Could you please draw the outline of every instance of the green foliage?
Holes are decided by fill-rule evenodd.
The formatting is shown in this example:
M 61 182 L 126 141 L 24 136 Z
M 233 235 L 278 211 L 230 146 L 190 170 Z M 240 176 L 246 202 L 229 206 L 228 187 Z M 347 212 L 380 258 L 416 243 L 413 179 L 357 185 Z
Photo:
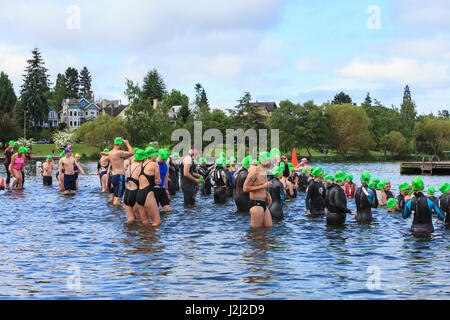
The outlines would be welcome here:
M 100 149 L 104 149 L 104 146 L 111 145 L 115 137 L 127 137 L 128 135 L 125 127 L 125 123 L 121 119 L 116 117 L 112 117 L 108 115 L 101 115 L 93 121 L 84 123 L 75 133 L 74 137 L 76 142 L 82 142 L 94 146 L 98 147 Z
M 55 108 L 58 112 L 62 109 L 62 104 L 63 100 L 69 96 L 67 86 L 66 79 L 64 75 L 65 74 L 59 74 L 58 73 L 56 82 L 54 87 L 52 91 L 52 96 L 49 102 L 51 106 Z
M 414 133 L 417 145 L 420 151 L 426 153 L 430 152 L 442 156 L 443 151 L 449 150 L 450 146 L 450 119 L 442 119 L 431 117 L 427 117 L 420 121 L 415 124 Z
M 65 75 L 67 90 L 66 94 L 67 94 L 66 98 L 73 99 L 78 98 L 80 97 L 79 88 L 80 84 L 79 75 L 77 69 L 73 68 L 74 67 L 70 67 L 66 69 L 65 74 Z
M 79 81 L 80 83 L 80 96 L 86 98 L 91 89 L 91 86 L 92 78 L 87 68 L 85 66 L 80 73 Z
M 69 129 L 66 129 L 62 131 L 57 131 L 53 133 L 52 138 L 53 141 L 56 147 L 61 150 L 67 147 L 71 147 L 74 144 L 75 140 L 73 132 Z
M 20 136 L 21 132 L 20 127 L 11 119 L 7 113 L 3 113 L 5 114 L 0 115 L 0 142 L 1 142 L 3 146 L 8 142 L 11 140 L 15 140 L 16 139 Z
M 12 111 L 16 103 L 17 99 L 16 95 L 14 91 L 13 85 L 9 78 L 7 74 L 3 72 L 0 72 L 0 115 L 3 115 L 4 113 L 8 113 Z
M 329 119 L 328 139 L 330 146 L 337 150 L 337 154 L 344 155 L 351 149 L 356 149 L 363 153 L 368 151 L 370 144 L 370 138 L 369 127 L 370 121 L 363 109 L 350 104 L 345 104 L 343 105 L 330 105 L 326 106 L 326 113 Z
M 152 101 L 157 98 L 161 102 L 163 97 L 166 92 L 166 86 L 164 81 L 162 77 L 155 68 L 149 72 L 147 74 L 144 79 L 144 83 L 142 89 L 142 98 L 148 100 Z
M 261 110 L 256 106 L 250 103 L 251 97 L 250 92 L 244 92 L 244 95 L 238 100 L 239 104 L 235 108 L 234 110 L 231 110 L 231 115 L 233 119 L 234 127 L 243 129 L 244 131 L 250 129 L 261 129 L 266 128 L 266 120 L 265 115 L 261 114 Z
M 391 131 L 390 133 L 382 137 L 380 144 L 384 151 L 390 151 L 391 155 L 398 154 L 402 154 L 406 152 L 406 141 L 402 134 L 400 132 L 396 131 Z
M 23 121 L 20 121 L 20 117 L 23 119 L 25 111 L 26 113 L 27 122 L 32 123 L 34 128 L 37 129 L 38 125 L 48 121 L 48 109 L 50 92 L 49 83 L 49 77 L 47 73 L 47 70 L 44 65 L 44 62 L 38 49 L 32 50 L 33 57 L 27 61 L 28 65 L 26 68 L 24 76 L 24 82 L 21 88 L 20 102 L 16 111 L 16 120 L 18 124 L 23 126 Z
M 350 104 L 352 103 L 352 100 L 350 96 L 341 91 L 340 93 L 336 94 L 331 104 L 335 105 Z

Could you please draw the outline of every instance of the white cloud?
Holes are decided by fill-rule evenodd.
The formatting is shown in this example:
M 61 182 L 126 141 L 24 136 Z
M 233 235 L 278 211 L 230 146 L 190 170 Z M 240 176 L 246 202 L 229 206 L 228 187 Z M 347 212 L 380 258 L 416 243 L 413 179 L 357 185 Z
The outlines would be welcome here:
M 323 71 L 327 70 L 328 67 L 326 62 L 318 58 L 314 57 L 302 57 L 297 60 L 293 64 L 295 68 L 301 72 L 316 72 Z
M 393 57 L 387 61 L 379 62 L 371 62 L 363 61 L 358 58 L 354 59 L 350 64 L 337 70 L 338 75 L 371 81 L 382 81 L 385 83 L 413 84 L 424 87 L 432 87 L 436 85 L 440 85 L 449 81 L 448 64 L 442 64 L 400 57 Z
M 27 61 L 30 57 L 29 50 L 23 47 L 19 46 L 9 45 L 0 43 L 0 71 L 7 73 L 10 79 L 13 83 L 17 95 L 21 84 L 22 75 L 26 66 Z

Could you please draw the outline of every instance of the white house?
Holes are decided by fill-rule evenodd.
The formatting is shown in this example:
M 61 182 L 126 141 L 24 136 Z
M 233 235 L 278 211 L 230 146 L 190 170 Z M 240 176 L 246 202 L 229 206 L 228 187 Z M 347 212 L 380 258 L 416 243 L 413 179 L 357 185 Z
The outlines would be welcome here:
M 64 99 L 62 105 L 62 109 L 59 114 L 61 123 L 66 123 L 69 129 L 76 129 L 80 127 L 84 122 L 91 121 L 98 117 L 101 112 L 101 108 L 95 103 L 84 98 L 79 99 Z

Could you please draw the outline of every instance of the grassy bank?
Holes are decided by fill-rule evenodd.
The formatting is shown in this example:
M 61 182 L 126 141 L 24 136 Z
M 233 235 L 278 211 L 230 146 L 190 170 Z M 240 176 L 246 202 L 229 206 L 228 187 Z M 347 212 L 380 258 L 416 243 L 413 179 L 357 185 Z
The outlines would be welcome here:
M 82 160 L 96 160 L 100 159 L 100 150 L 96 147 L 83 144 L 75 144 L 72 148 L 73 154 L 80 153 Z M 38 156 L 43 157 L 48 155 L 52 155 L 52 148 L 54 151 L 55 156 L 59 156 L 62 150 L 60 150 L 53 144 L 34 144 L 32 150 L 32 156 Z M 4 150 L 0 148 L 0 156 L 3 157 L 3 152 Z

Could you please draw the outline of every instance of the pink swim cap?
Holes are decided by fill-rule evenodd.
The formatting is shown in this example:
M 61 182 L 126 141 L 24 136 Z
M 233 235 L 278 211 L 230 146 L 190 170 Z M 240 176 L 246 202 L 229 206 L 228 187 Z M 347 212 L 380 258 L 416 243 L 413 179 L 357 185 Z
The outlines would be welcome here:
M 302 157 L 301 162 L 307 163 L 308 162 L 307 158 L 303 158 Z

